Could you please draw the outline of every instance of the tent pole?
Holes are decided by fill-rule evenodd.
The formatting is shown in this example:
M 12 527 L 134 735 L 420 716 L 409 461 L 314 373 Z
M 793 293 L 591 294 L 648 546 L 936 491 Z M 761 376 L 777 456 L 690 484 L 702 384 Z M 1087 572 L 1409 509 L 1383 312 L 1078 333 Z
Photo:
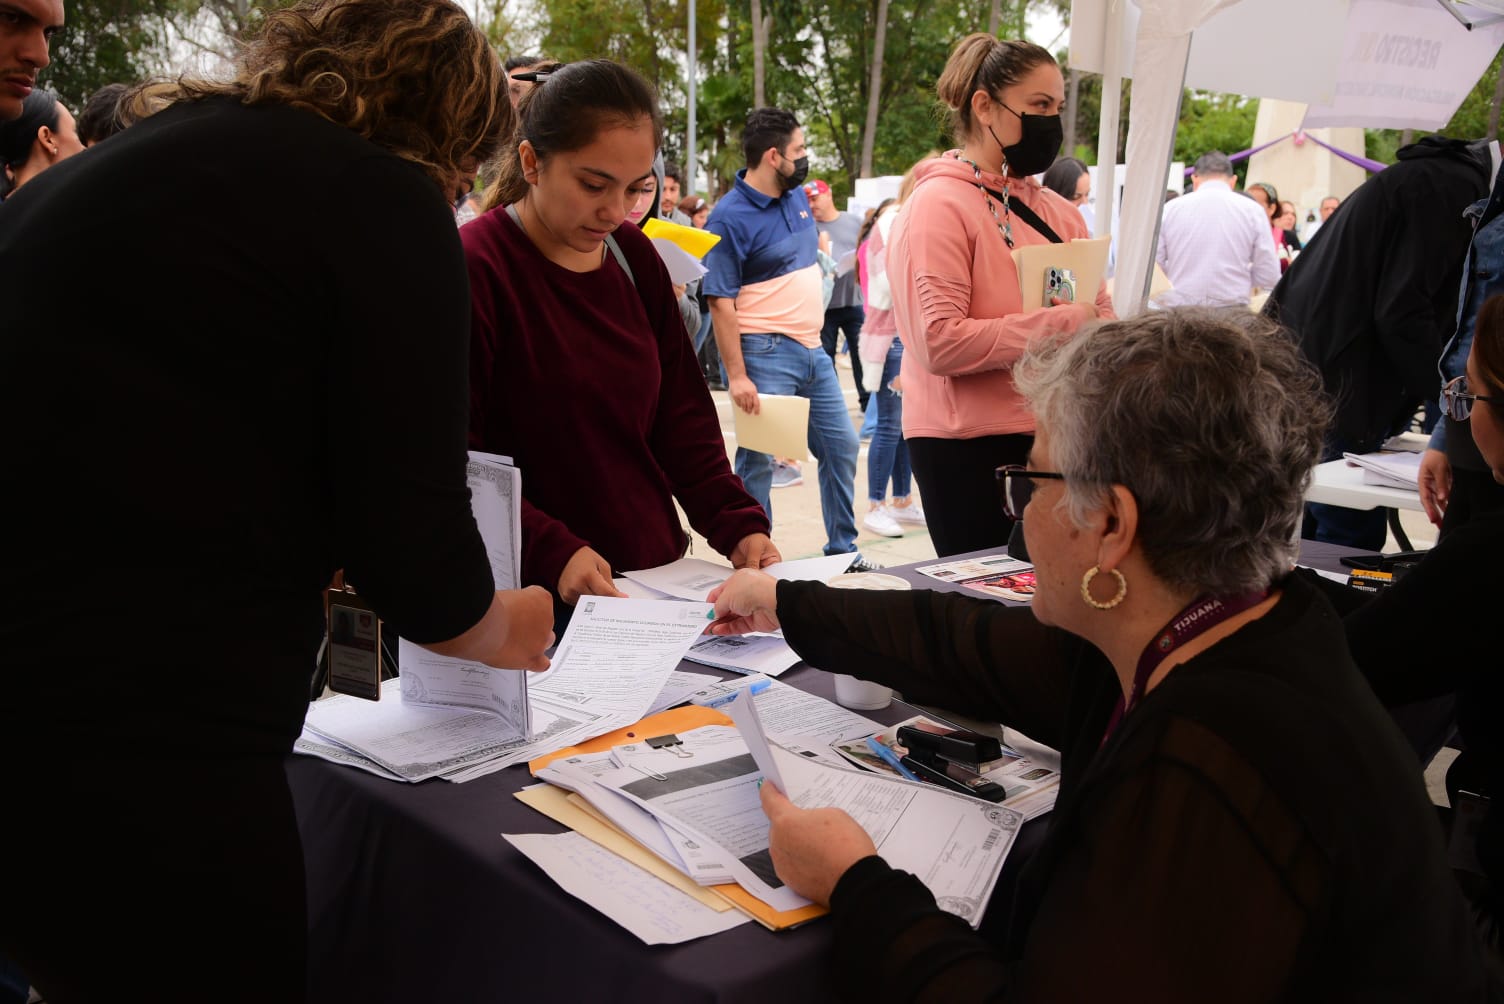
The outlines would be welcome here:
M 1110 237 L 1113 232 L 1114 205 L 1117 191 L 1116 177 L 1117 151 L 1120 132 L 1121 94 L 1121 38 L 1124 0 L 1109 0 L 1105 34 L 1097 164 L 1098 172 L 1094 205 L 1095 237 Z

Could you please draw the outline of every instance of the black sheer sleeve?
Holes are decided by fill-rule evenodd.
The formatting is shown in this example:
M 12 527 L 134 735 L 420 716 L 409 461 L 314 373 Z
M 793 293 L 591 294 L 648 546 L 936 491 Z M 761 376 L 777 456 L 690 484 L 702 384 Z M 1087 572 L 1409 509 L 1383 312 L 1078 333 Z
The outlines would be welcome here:
M 1184 719 L 1171 719 L 1163 731 L 1087 792 L 1082 812 L 1051 854 L 1050 875 L 1018 957 L 1012 961 L 958 919 L 940 911 L 919 881 L 873 857 L 857 863 L 840 879 L 832 898 L 841 979 L 851 1000 L 891 999 L 950 1004 L 991 1001 L 1264 1001 L 1281 998 L 1299 978 L 1308 929 L 1329 904 L 1332 868 L 1290 809 L 1266 786 L 1258 771 L 1214 733 Z
M 1056 749 L 1063 747 L 1065 714 L 1071 694 L 1072 666 L 1081 654 L 1094 651 L 1078 638 L 1041 625 L 1027 608 L 1006 606 L 994 601 L 931 591 L 893 592 L 835 589 L 813 582 L 779 582 L 778 609 L 786 640 L 807 663 L 818 668 L 874 681 L 899 689 L 907 700 L 943 706 L 979 718 L 1003 722 Z

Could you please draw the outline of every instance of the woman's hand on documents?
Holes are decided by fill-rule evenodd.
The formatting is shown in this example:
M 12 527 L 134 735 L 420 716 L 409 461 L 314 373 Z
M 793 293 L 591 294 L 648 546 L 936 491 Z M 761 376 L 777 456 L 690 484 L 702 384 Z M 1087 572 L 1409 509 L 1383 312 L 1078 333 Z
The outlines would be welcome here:
M 575 605 L 582 595 L 620 597 L 626 595 L 615 589 L 610 565 L 600 554 L 589 547 L 582 547 L 574 553 L 562 571 L 558 584 L 558 592 L 562 600 L 569 605 Z
M 769 842 L 772 860 L 778 877 L 795 892 L 828 907 L 831 894 L 842 875 L 856 862 L 878 853 L 871 839 L 847 812 L 834 808 L 800 809 L 770 782 L 763 782 L 760 791 L 762 806 L 770 821 Z
M 707 601 L 715 605 L 715 619 L 708 629 L 710 633 L 718 635 L 734 635 L 752 632 L 768 632 L 777 630 L 780 626 L 776 611 L 777 601 L 776 589 L 777 580 L 760 571 L 741 569 L 708 594 Z

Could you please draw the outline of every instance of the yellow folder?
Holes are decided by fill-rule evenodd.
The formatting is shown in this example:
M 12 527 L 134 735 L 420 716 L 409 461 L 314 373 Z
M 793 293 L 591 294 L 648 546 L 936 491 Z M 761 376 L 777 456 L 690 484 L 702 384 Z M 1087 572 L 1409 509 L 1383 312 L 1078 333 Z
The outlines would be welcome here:
M 699 260 L 720 241 L 720 236 L 704 230 L 654 218 L 643 223 L 641 228 L 643 233 L 650 238 L 666 238 Z

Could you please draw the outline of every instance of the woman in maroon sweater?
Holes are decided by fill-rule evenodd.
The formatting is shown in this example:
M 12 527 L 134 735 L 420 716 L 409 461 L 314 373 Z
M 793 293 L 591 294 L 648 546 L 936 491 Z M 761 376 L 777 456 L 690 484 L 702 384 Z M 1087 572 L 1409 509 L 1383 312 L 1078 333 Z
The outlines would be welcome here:
M 779 560 L 767 516 L 730 469 L 713 404 L 685 332 L 667 272 L 651 242 L 634 227 L 620 226 L 649 183 L 662 129 L 655 94 L 640 75 L 607 60 L 592 60 L 547 70 L 520 107 L 515 142 L 504 151 L 499 180 L 487 190 L 487 213 L 462 229 L 473 302 L 470 439 L 473 448 L 511 456 L 523 471 L 523 581 L 548 587 L 569 606 L 582 595 L 616 595 L 611 571 L 658 566 L 683 556 L 688 542 L 673 503 L 677 498 L 691 524 L 738 567 L 761 567 Z

